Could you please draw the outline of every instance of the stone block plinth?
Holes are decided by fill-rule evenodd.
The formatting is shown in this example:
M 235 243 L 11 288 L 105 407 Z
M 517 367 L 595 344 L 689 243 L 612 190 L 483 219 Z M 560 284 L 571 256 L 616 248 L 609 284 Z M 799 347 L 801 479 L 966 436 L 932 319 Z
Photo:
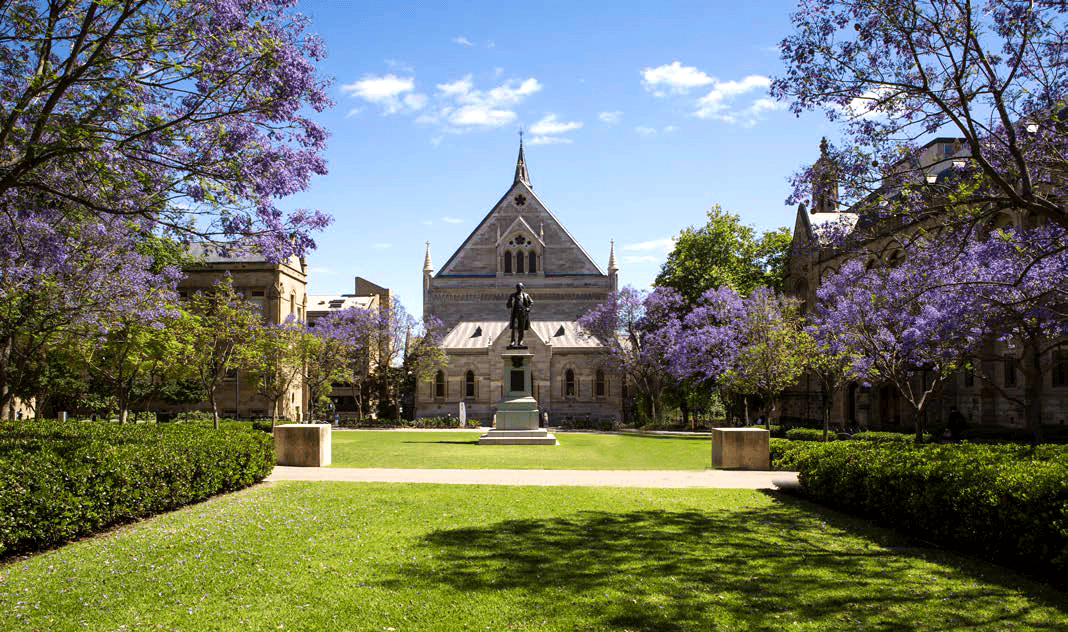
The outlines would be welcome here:
M 277 465 L 313 467 L 323 467 L 331 464 L 331 428 L 329 424 L 284 424 L 273 427 L 273 434 Z
M 770 434 L 767 430 L 752 428 L 717 428 L 712 430 L 712 445 L 711 464 L 713 468 L 720 468 L 750 470 L 770 470 L 769 438 Z

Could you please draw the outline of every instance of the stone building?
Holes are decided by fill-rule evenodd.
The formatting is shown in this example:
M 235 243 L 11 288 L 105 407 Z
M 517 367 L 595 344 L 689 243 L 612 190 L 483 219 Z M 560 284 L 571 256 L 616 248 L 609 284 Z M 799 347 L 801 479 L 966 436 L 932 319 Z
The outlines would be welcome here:
M 611 247 L 606 274 L 534 193 L 528 174 L 521 142 L 512 185 L 460 246 L 435 274 L 428 244 L 423 269 L 423 314 L 441 319 L 448 332 L 443 342 L 448 366 L 417 386 L 416 403 L 417 417 L 456 415 L 462 401 L 468 417 L 489 425 L 502 391 L 503 368 L 501 353 L 510 341 L 508 297 L 521 282 L 533 300 L 530 328 L 524 341 L 534 355 L 532 363 L 533 396 L 554 425 L 569 420 L 620 421 L 625 384 L 605 366 L 605 350 L 600 343 L 583 335 L 575 321 L 618 289 L 618 269 Z
M 894 218 L 880 218 L 876 213 L 859 205 L 846 209 L 839 208 L 837 184 L 824 139 L 814 173 L 828 174 L 822 186 L 814 187 L 811 210 L 800 204 L 797 210 L 785 285 L 787 291 L 803 301 L 803 305 L 813 305 L 819 281 L 837 270 L 847 258 L 864 255 L 869 266 L 889 265 L 906 256 L 910 233 L 937 228 L 935 219 L 906 225 Z M 945 422 L 951 406 L 956 406 L 971 424 L 993 424 L 1022 427 L 1026 424 L 1020 408 L 1010 398 L 1023 399 L 1024 378 L 1014 365 L 1018 361 L 1002 343 L 991 343 L 982 351 L 981 372 L 962 371 L 950 378 L 927 408 L 929 424 L 937 426 Z M 878 429 L 914 429 L 913 410 L 893 385 L 852 382 L 836 395 L 831 414 L 832 425 Z M 1037 361 L 1044 364 L 1042 414 L 1043 424 L 1068 424 L 1068 341 L 1051 345 Z M 808 374 L 783 397 L 782 414 L 784 423 L 822 423 L 820 383 Z M 923 147 L 917 164 L 929 183 L 937 183 L 944 170 L 962 166 L 968 155 L 966 145 L 956 138 L 936 138 Z M 821 242 L 820 229 L 832 223 L 845 227 L 855 238 L 856 250 L 845 253 Z M 1036 219 L 1017 212 L 1002 212 L 991 226 L 1032 226 Z
M 255 254 L 220 256 L 214 249 L 194 246 L 190 252 L 197 262 L 183 268 L 184 277 L 178 286 L 179 298 L 187 297 L 193 292 L 209 288 L 227 274 L 232 278 L 233 286 L 262 316 L 265 322 L 280 324 L 288 318 L 304 322 L 308 310 L 307 283 L 307 268 L 303 258 L 292 257 L 283 263 L 274 264 Z M 238 371 L 234 370 L 227 374 L 217 393 L 217 399 L 220 415 L 230 417 L 269 417 L 271 413 L 271 402 L 244 384 Z M 280 417 L 293 421 L 302 420 L 308 411 L 307 395 L 302 382 L 291 386 L 284 399 Z M 199 408 L 209 408 L 205 401 Z
M 355 277 L 354 292 L 350 294 L 332 294 L 308 295 L 307 323 L 310 327 L 320 318 L 352 308 L 356 308 L 376 312 L 383 310 L 390 310 L 394 302 L 392 290 L 377 285 L 361 277 Z M 375 418 L 381 395 L 366 384 L 348 383 L 333 383 L 330 397 L 335 412 L 340 419 Z M 360 359 L 364 375 L 370 375 L 379 359 L 386 353 L 370 347 Z

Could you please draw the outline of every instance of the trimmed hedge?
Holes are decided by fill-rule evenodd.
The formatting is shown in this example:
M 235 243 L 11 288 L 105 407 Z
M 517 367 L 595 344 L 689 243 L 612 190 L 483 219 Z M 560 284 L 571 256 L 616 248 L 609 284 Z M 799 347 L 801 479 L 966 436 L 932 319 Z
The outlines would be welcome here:
M 880 431 L 866 431 L 857 433 L 852 435 L 852 440 L 858 440 L 879 443 L 893 442 L 900 443 L 915 443 L 915 433 L 908 434 L 904 433 Z M 923 438 L 924 443 L 930 443 L 933 435 L 924 433 Z
M 769 448 L 771 467 L 776 470 L 796 471 L 798 464 L 802 458 L 814 453 L 818 453 L 824 447 L 832 442 L 796 441 L 774 437 L 769 439 Z
M 434 418 L 421 418 L 413 420 L 395 419 L 378 419 L 374 418 L 339 420 L 339 427 L 367 429 L 390 429 L 403 428 L 426 429 L 456 429 L 461 428 L 476 429 L 480 427 L 480 422 L 476 419 L 468 419 L 465 424 L 461 424 L 459 417 L 438 417 Z
M 821 444 L 820 448 L 794 458 L 803 490 L 814 500 L 943 545 L 1063 583 L 1068 566 L 1068 447 L 1045 445 L 1034 448 L 1012 445 L 915 445 L 894 442 L 880 443 L 852 441 Z
M 790 440 L 799 441 L 823 441 L 824 433 L 822 429 L 798 428 L 791 428 L 785 432 L 785 438 Z M 837 435 L 833 432 L 828 432 L 828 440 L 832 441 L 837 439 Z
M 0 422 L 0 555 L 27 552 L 55 546 L 117 525 L 201 501 L 217 494 L 244 488 L 265 478 L 273 468 L 275 460 L 272 437 L 266 433 L 236 428 L 206 429 L 192 425 L 149 424 L 127 425 L 85 422 Z

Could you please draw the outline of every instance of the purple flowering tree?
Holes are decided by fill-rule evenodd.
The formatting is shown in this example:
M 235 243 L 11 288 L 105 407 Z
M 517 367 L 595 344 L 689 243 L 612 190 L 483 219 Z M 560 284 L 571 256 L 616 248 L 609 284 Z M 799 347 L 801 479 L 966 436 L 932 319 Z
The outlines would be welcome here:
M 604 345 L 608 354 L 608 363 L 625 379 L 631 383 L 648 399 L 650 416 L 653 421 L 659 421 L 663 411 L 660 403 L 663 392 L 674 380 L 670 367 L 672 349 L 680 324 L 676 315 L 683 305 L 683 298 L 671 288 L 658 288 L 652 292 L 639 291 L 628 286 L 621 290 L 610 294 L 608 300 L 579 319 L 578 323 L 587 335 L 594 337 Z
M 964 297 L 985 329 L 985 342 L 975 348 L 976 374 L 1023 410 L 1025 421 L 1038 440 L 1041 432 L 1043 392 L 1050 364 L 1042 361 L 1043 356 L 1062 342 L 1068 331 L 1068 231 L 1055 224 L 1047 223 L 1033 228 L 1001 228 L 981 237 L 966 236 L 943 240 L 942 249 L 946 249 L 943 275 L 952 290 L 963 290 Z M 1022 397 L 1016 396 L 985 370 L 995 360 L 1004 367 L 1006 362 L 1024 377 Z M 1002 355 L 998 346 L 1004 347 L 1008 354 Z
M 158 265 L 151 253 L 142 252 L 145 241 L 136 234 L 137 222 L 115 217 L 73 219 L 57 208 L 10 208 L 0 223 L 0 287 L 0 409 L 11 415 L 13 398 L 41 395 L 38 378 L 45 365 L 39 361 L 54 345 L 65 344 L 108 331 L 120 317 L 133 318 L 150 323 L 163 316 L 180 271 L 174 266 Z
M 797 302 L 763 287 L 756 288 L 744 299 L 731 288 L 722 287 L 704 292 L 697 306 L 685 316 L 672 353 L 672 371 L 677 376 L 715 385 L 722 390 L 744 396 L 757 395 L 770 406 L 765 425 L 770 426 L 780 394 L 797 380 L 811 356 L 811 341 L 801 328 Z
M 1063 203 L 1068 136 L 1064 133 L 1068 88 L 1068 11 L 1062 2 L 926 0 L 801 0 L 792 18 L 796 30 L 779 45 L 786 72 L 772 82 L 771 95 L 787 101 L 795 113 L 818 109 L 843 126 L 849 149 L 833 152 L 834 177 L 844 185 L 846 201 L 857 202 L 876 192 L 911 190 L 899 210 L 914 216 L 958 212 L 971 218 L 1013 207 L 1068 227 L 1068 211 Z M 937 134 L 961 139 L 963 146 L 940 153 L 935 162 L 920 163 L 915 140 Z M 956 170 L 961 185 L 954 196 L 923 187 L 929 175 Z M 827 176 L 817 167 L 798 174 L 795 202 Z
M 281 212 L 274 201 L 305 188 L 312 175 L 326 172 L 320 155 L 328 134 L 305 114 L 330 104 L 314 65 L 324 56 L 320 41 L 305 32 L 308 20 L 293 11 L 295 0 L 121 0 L 117 2 L 12 0 L 0 6 L 0 211 L 48 214 L 47 209 L 61 209 L 67 219 L 90 216 L 146 219 L 152 229 L 205 238 L 250 237 L 258 251 L 275 261 L 314 247 L 309 233 L 325 225 L 329 218 L 315 211 Z
M 851 371 L 868 382 L 892 384 L 915 412 L 917 442 L 922 441 L 923 415 L 931 398 L 959 367 L 963 367 L 985 335 L 984 322 L 954 266 L 947 264 L 944 251 L 938 246 L 947 242 L 917 237 L 909 246 L 908 255 L 893 265 L 868 268 L 862 259 L 851 259 L 823 281 L 817 291 L 817 300 L 812 319 L 815 328 L 829 333 L 816 338 L 830 345 L 833 352 L 844 352 L 851 360 Z M 827 342 L 833 332 L 833 342 Z

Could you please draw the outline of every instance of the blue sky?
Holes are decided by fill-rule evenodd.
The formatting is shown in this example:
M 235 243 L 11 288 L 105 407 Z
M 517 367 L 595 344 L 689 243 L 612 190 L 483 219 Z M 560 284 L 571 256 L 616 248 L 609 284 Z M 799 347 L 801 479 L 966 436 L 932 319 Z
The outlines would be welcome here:
M 335 216 L 334 225 L 317 237 L 318 249 L 308 257 L 310 294 L 351 292 L 355 275 L 393 289 L 412 314 L 421 315 L 421 269 L 428 240 L 435 269 L 446 261 L 511 184 L 518 146 L 518 130 L 523 127 L 528 168 L 536 193 L 601 267 L 606 268 L 610 242 L 614 239 L 622 286 L 648 287 L 671 248 L 671 238 L 687 226 L 703 225 L 708 207 L 718 204 L 761 230 L 793 225 L 794 209 L 784 205 L 790 173 L 816 158 L 821 135 L 837 141 L 834 128 L 818 114 L 796 117 L 767 97 L 767 81 L 783 72 L 776 45 L 789 32 L 792 1 L 720 2 L 357 2 L 302 0 L 297 9 L 312 18 L 312 29 L 325 41 L 329 55 L 321 71 L 335 81 L 330 90 L 336 106 L 318 118 L 332 134 L 326 154 L 330 174 L 314 179 L 308 191 L 283 202 L 283 207 L 317 208 Z

